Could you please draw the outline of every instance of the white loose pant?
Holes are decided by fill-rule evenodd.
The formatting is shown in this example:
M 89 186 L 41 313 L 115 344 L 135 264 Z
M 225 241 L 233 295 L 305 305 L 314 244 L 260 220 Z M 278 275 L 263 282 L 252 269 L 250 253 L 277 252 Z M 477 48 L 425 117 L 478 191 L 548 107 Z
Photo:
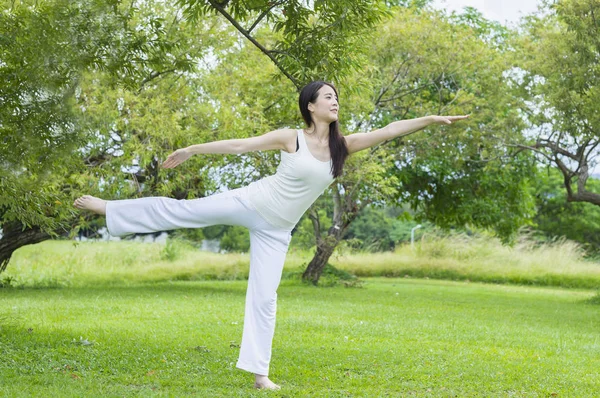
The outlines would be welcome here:
M 202 198 L 190 200 L 179 200 L 163 197 L 150 197 L 135 199 L 107 201 L 106 210 L 106 222 L 109 233 L 113 236 L 122 236 L 134 233 L 146 233 L 185 228 L 200 228 L 217 224 L 245 226 L 250 230 L 250 270 L 246 298 L 243 333 L 239 357 L 236 367 L 260 375 L 268 375 L 276 315 L 277 289 L 279 285 L 286 255 L 291 237 L 291 229 L 284 229 L 272 225 L 262 218 L 247 198 L 247 186 Z

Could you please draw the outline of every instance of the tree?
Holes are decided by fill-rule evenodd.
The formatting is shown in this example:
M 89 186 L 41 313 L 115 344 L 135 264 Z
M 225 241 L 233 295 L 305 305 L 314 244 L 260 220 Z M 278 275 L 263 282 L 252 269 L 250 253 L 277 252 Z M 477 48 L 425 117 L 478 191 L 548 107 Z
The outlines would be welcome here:
M 0 77 L 3 82 L 0 93 L 3 105 L 0 109 L 0 163 L 0 217 L 3 233 L 0 243 L 0 272 L 5 269 L 13 252 L 22 246 L 65 234 L 75 234 L 78 216 L 71 205 L 77 186 L 84 186 L 87 181 L 84 170 L 101 162 L 103 158 L 94 156 L 86 146 L 91 137 L 97 136 L 99 126 L 90 124 L 85 116 L 85 107 L 78 103 L 85 74 L 96 73 L 111 76 L 111 84 L 138 88 L 170 70 L 190 71 L 191 63 L 187 56 L 173 57 L 180 43 L 168 40 L 161 16 L 150 16 L 142 21 L 135 21 L 136 8 L 122 5 L 116 1 L 83 0 L 76 2 L 55 0 L 31 2 L 3 2 L 6 10 L 0 16 L 1 60 Z
M 364 131 L 384 126 L 391 121 L 430 114 L 472 113 L 471 121 L 455 127 L 427 129 L 417 135 L 404 140 L 396 140 L 353 156 L 347 164 L 345 174 L 331 189 L 334 206 L 332 227 L 323 232 L 317 208 L 310 211 L 317 238 L 317 251 L 303 275 L 304 279 L 316 283 L 329 258 L 342 237 L 363 208 L 369 204 L 410 202 L 420 220 L 427 220 L 444 227 L 471 225 L 493 229 L 507 241 L 533 214 L 533 201 L 527 190 L 527 181 L 533 170 L 531 157 L 521 154 L 516 157 L 493 138 L 497 135 L 519 137 L 524 126 L 518 112 L 519 98 L 512 94 L 504 82 L 503 73 L 510 68 L 510 54 L 506 44 L 509 31 L 487 21 L 472 10 L 464 15 L 447 18 L 438 13 L 411 9 L 397 9 L 394 18 L 378 27 L 379 36 L 369 56 L 372 60 L 363 73 L 372 89 L 370 110 L 356 94 L 348 99 L 352 116 L 345 126 L 349 131 Z
M 600 206 L 600 192 L 589 184 L 590 171 L 596 166 L 600 141 L 600 115 L 597 110 L 600 99 L 600 33 L 597 19 L 600 14 L 600 2 L 596 0 L 563 0 L 544 2 L 545 8 L 538 14 L 527 19 L 523 26 L 524 32 L 518 43 L 522 59 L 518 65 L 520 69 L 513 79 L 523 96 L 532 102 L 526 114 L 533 131 L 524 141 L 508 143 L 522 149 L 532 151 L 542 163 L 557 168 L 562 174 L 567 202 L 585 202 Z
M 483 25 L 456 24 L 431 13 L 398 9 L 396 19 L 376 29 L 375 25 L 387 12 L 383 4 L 357 0 L 343 4 L 317 1 L 311 9 L 298 2 L 256 2 L 249 5 L 238 1 L 216 2 L 181 1 L 194 24 L 179 25 L 179 10 L 162 5 L 150 5 L 146 15 L 138 10 L 122 14 L 123 35 L 109 35 L 108 39 L 128 37 L 125 44 L 106 42 L 104 47 L 132 62 L 106 68 L 102 62 L 85 64 L 83 78 L 71 86 L 73 94 L 67 97 L 75 130 L 84 132 L 80 142 L 71 148 L 73 167 L 65 168 L 67 180 L 55 179 L 53 188 L 36 197 L 44 204 L 54 191 L 64 196 L 58 208 L 67 212 L 63 220 L 73 221 L 74 215 L 67 210 L 74 192 L 99 193 L 114 199 L 155 194 L 187 198 L 202 196 L 223 184 L 232 188 L 274 171 L 274 153 L 255 153 L 243 156 L 197 158 L 175 172 L 159 169 L 158 161 L 170 150 L 198 141 L 250 136 L 274 126 L 299 125 L 295 114 L 296 88 L 316 77 L 337 82 L 346 101 L 348 118 L 343 121 L 346 131 L 358 131 L 383 126 L 389 121 L 437 111 L 461 111 L 460 106 L 486 106 L 478 122 L 482 128 L 496 131 L 509 125 L 511 134 L 521 131 L 509 106 L 502 106 L 502 85 L 497 84 L 502 67 L 495 56 L 498 42 L 478 40 Z M 399 173 L 398 165 L 409 159 L 417 159 L 430 144 L 425 139 L 413 140 L 406 145 L 382 147 L 353 156 L 348 162 L 346 176 L 331 187 L 329 193 L 333 198 L 331 229 L 318 208 L 328 197 L 323 197 L 308 213 L 316 234 L 317 250 L 303 277 L 315 283 L 340 239 L 362 208 L 371 203 L 380 205 L 397 199 L 399 181 L 407 188 L 422 176 Z M 508 188 L 505 213 L 513 218 L 500 231 L 509 232 L 526 208 L 527 196 L 519 196 L 521 186 L 512 187 L 514 171 L 491 165 L 484 156 L 496 147 L 482 146 L 478 130 L 472 130 L 454 142 L 465 154 L 459 164 L 476 164 L 481 176 L 497 169 L 504 172 L 500 180 L 490 177 L 482 189 L 467 190 L 470 179 L 456 197 L 481 197 L 480 215 L 486 213 L 486 204 L 502 196 L 486 196 L 497 183 Z M 431 205 L 422 207 L 425 217 L 447 219 L 449 224 L 468 222 L 489 226 L 498 225 L 498 218 L 469 217 L 467 205 L 452 213 Z M 211 38 L 209 13 L 221 15 L 255 48 L 254 52 L 217 23 L 222 42 L 204 45 L 189 38 L 202 32 L 202 39 Z M 213 51 L 218 63 L 203 71 L 190 66 L 202 60 L 202 48 Z M 242 167 L 243 175 L 223 169 L 217 178 L 204 178 L 224 162 L 235 168 Z M 495 66 L 487 75 L 472 63 L 483 59 Z M 408 190 L 419 204 L 437 195 L 424 196 L 419 189 Z M 437 161 L 449 155 L 440 144 L 434 157 Z M 451 176 L 462 177 L 471 167 L 462 167 Z M 461 45 L 465 55 L 454 57 L 455 45 Z M 448 178 L 437 175 L 434 182 L 441 186 Z M 515 171 L 522 174 L 527 170 L 525 161 Z M 418 171 L 427 170 L 428 164 L 420 163 Z M 36 214 L 33 207 L 23 214 Z M 63 170 L 51 164 L 50 171 Z M 82 117 L 74 109 L 85 110 Z M 273 64 L 260 61 L 259 55 Z M 49 215 L 48 220 L 62 220 Z M 489 207 L 496 212 L 501 206 Z
M 347 0 L 343 2 L 318 0 L 306 3 L 298 0 L 256 0 L 249 2 L 238 0 L 227 0 L 219 2 L 214 0 L 178 0 L 192 22 L 210 14 L 217 14 L 222 16 L 276 65 L 280 72 L 288 78 L 298 90 L 308 82 L 317 78 L 338 82 L 348 71 L 361 69 L 364 59 L 364 53 L 355 50 L 369 45 L 369 30 L 388 13 L 385 2 L 368 0 Z M 259 41 L 254 33 L 262 24 L 274 30 L 277 34 L 272 41 Z
M 12 83 L 3 87 L 0 96 L 4 102 L 0 153 L 3 164 L 0 186 L 0 216 L 4 233 L 0 244 L 0 271 L 6 267 L 11 255 L 18 247 L 65 234 L 73 235 L 89 224 L 91 216 L 74 213 L 70 203 L 78 193 L 102 194 L 114 199 L 156 194 L 181 198 L 202 196 L 218 187 L 208 178 L 210 157 L 191 162 L 176 175 L 157 166 L 165 153 L 188 142 L 196 131 L 195 140 L 232 138 L 232 131 L 250 135 L 270 124 L 260 115 L 279 112 L 286 90 L 273 90 L 278 96 L 254 107 L 248 106 L 249 98 L 241 98 L 233 112 L 253 111 L 251 118 L 226 118 L 225 102 L 218 101 L 222 86 L 203 88 L 190 72 L 198 72 L 193 65 L 202 60 L 206 51 L 234 44 L 236 39 L 212 18 L 199 18 L 211 13 L 221 14 L 264 54 L 266 49 L 257 39 L 263 23 L 277 30 L 279 36 L 269 36 L 265 45 L 273 44 L 267 54 L 278 68 L 295 83 L 326 70 L 343 71 L 360 65 L 349 44 L 366 41 L 358 32 L 380 18 L 385 9 L 368 1 L 358 0 L 341 7 L 330 2 L 317 2 L 311 9 L 298 2 L 211 2 L 181 1 L 194 23 L 182 25 L 180 10 L 165 3 L 122 4 L 118 2 L 48 0 L 39 2 L 6 2 L 8 11 L 1 16 L 3 45 L 3 79 Z M 272 168 L 272 155 L 265 155 L 265 162 L 259 162 L 259 173 Z M 246 31 L 231 16 L 253 22 Z M 314 62 L 306 66 L 297 60 L 305 56 Z M 238 164 L 248 162 L 253 157 L 241 157 Z M 203 102 L 192 104 L 199 92 Z M 255 85 L 266 89 L 265 78 Z M 318 44 L 313 48 L 305 45 L 309 41 Z M 229 185 L 243 183 L 232 178 Z M 210 33 L 211 24 L 220 31 Z M 269 88 L 283 86 L 281 80 Z M 272 75 L 271 69 L 263 68 L 266 74 Z

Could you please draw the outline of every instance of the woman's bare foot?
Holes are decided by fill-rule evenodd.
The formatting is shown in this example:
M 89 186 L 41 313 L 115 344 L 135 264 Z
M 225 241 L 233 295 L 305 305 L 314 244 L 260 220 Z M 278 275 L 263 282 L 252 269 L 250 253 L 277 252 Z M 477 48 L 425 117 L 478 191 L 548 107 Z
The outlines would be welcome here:
M 106 215 L 106 201 L 89 195 L 85 195 L 76 199 L 73 204 L 76 208 L 88 210 L 101 215 Z
M 278 390 L 282 387 L 274 383 L 266 376 L 255 374 L 255 382 L 254 387 L 258 389 L 267 389 Z

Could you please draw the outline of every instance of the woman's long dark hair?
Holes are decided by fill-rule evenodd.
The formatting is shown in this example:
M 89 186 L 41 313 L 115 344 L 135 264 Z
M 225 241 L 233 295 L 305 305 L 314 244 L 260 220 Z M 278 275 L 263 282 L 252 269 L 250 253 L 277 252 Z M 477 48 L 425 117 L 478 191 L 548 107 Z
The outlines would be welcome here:
M 337 120 L 329 124 L 329 146 L 332 163 L 331 171 L 335 179 L 342 175 L 343 167 L 346 159 L 349 155 L 345 139 L 341 134 L 339 130 L 339 124 Z M 314 103 L 318 96 L 318 90 L 325 85 L 327 85 L 332 88 L 337 96 L 337 90 L 332 84 L 322 81 L 314 81 L 304 86 L 299 95 L 299 105 L 302 116 L 308 128 L 312 123 L 311 113 L 308 109 L 309 102 Z

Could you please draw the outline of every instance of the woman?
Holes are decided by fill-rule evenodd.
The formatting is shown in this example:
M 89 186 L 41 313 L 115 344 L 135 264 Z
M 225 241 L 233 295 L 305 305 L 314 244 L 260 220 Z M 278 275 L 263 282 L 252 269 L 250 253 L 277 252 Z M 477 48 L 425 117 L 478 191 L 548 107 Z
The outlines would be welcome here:
M 303 130 L 281 129 L 256 137 L 218 141 L 195 145 L 174 151 L 161 166 L 165 168 L 174 168 L 194 154 L 236 154 L 265 150 L 281 150 L 281 160 L 276 173 L 244 187 L 198 199 L 178 200 L 162 197 L 149 197 L 136 199 L 108 201 L 86 195 L 75 200 L 74 206 L 106 216 L 107 229 L 112 236 L 122 236 L 134 233 L 145 233 L 184 228 L 199 228 L 217 224 L 245 226 L 250 230 L 250 272 L 246 297 L 243 334 L 237 367 L 255 374 L 255 388 L 280 389 L 268 377 L 272 341 L 275 325 L 277 291 L 293 228 L 308 208 L 342 172 L 345 159 L 350 154 L 373 146 L 384 141 L 412 133 L 431 124 L 449 124 L 468 116 L 431 116 L 394 122 L 383 128 L 369 133 L 352 134 L 344 137 L 339 133 L 338 120 L 339 107 L 337 93 L 333 85 L 322 81 L 315 81 L 305 86 L 300 93 L 299 102 L 300 110 L 307 127 Z

